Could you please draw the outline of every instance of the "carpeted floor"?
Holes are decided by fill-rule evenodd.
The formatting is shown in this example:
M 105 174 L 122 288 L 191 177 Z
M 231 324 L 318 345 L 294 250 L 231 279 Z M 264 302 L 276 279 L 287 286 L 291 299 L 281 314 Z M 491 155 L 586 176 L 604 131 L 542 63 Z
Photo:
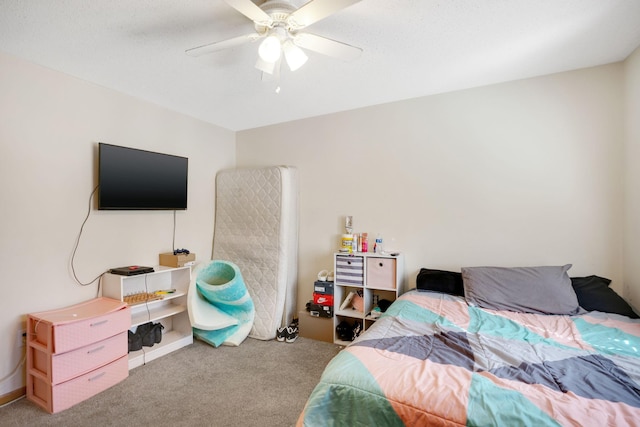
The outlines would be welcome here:
M 154 426 L 247 426 L 276 427 L 293 426 L 326 365 L 342 348 L 336 345 L 300 337 L 293 343 L 247 339 L 238 347 L 212 347 L 200 341 L 133 370 L 125 381 L 71 408 L 56 414 L 49 414 L 25 398 L 20 399 L 0 408 L 0 426 Z

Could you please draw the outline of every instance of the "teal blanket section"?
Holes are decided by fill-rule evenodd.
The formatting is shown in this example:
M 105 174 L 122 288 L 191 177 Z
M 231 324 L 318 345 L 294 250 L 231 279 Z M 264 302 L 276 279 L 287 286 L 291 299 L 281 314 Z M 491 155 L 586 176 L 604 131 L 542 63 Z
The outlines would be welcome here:
M 532 403 L 523 395 L 516 391 L 501 388 L 488 379 L 478 374 L 473 374 L 471 383 L 467 413 L 467 426 L 561 426 L 555 420 Z
M 623 355 L 635 357 L 640 357 L 640 338 L 636 336 L 626 333 L 620 329 L 592 323 L 586 321 L 581 318 L 575 318 L 574 322 L 579 331 L 583 340 L 590 345 L 600 353 L 610 355 Z
M 501 316 L 488 313 L 476 307 L 470 306 L 469 311 L 470 319 L 469 332 L 473 334 L 498 337 L 507 340 L 515 340 L 525 342 L 532 345 L 537 344 L 544 344 L 565 349 L 572 349 L 569 347 L 552 339 L 548 339 L 534 332 L 522 325 L 514 321 Z
M 239 345 L 248 335 L 255 317 L 255 306 L 249 294 L 239 268 L 234 264 L 228 261 L 213 260 L 197 269 L 196 286 L 197 290 L 205 300 L 226 314 L 238 320 L 238 324 L 221 329 L 213 330 L 205 330 L 193 328 L 194 336 L 217 347 L 231 340 L 233 345 Z
M 321 426 L 325 427 L 336 426 L 362 427 L 377 426 L 399 427 L 404 425 L 377 383 L 357 357 L 343 350 L 328 365 L 319 383 L 311 394 L 304 411 L 303 420 L 303 425 L 309 427 Z M 366 389 L 367 404 L 362 403 L 363 393 Z M 345 381 L 346 378 L 357 378 L 358 383 Z
M 397 318 L 402 318 L 422 323 L 426 323 L 440 325 L 449 329 L 463 330 L 458 326 L 444 317 L 412 302 L 404 300 L 396 300 L 381 317 L 391 316 Z

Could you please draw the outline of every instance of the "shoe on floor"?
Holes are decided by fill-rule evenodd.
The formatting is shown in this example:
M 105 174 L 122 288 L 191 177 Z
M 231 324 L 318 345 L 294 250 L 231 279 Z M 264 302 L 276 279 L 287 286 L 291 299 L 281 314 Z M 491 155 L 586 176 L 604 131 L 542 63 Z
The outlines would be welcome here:
M 297 339 L 299 332 L 299 330 L 297 326 L 288 326 L 286 329 L 287 333 L 286 334 L 286 342 L 288 343 L 292 343 Z
M 277 329 L 277 333 L 276 337 L 277 341 L 282 342 L 283 342 L 286 340 L 287 336 L 287 327 L 280 327 Z

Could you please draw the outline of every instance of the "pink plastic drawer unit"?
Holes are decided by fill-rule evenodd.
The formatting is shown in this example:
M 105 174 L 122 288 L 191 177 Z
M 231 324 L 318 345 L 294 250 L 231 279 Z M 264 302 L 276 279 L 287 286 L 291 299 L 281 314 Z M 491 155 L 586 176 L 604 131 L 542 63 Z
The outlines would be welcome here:
M 372 288 L 385 289 L 396 289 L 396 258 L 376 257 L 371 257 L 367 259 L 367 286 Z
M 112 361 L 128 354 L 128 336 L 126 330 L 106 339 L 75 350 L 59 354 L 51 354 L 36 347 L 28 347 L 31 353 L 32 361 L 33 374 L 43 378 L 55 385 L 86 373 L 98 367 L 104 366 Z
M 127 304 L 121 301 L 108 298 L 98 298 L 63 309 L 31 314 L 28 316 L 27 325 L 28 340 L 35 345 L 40 344 L 51 353 L 63 353 L 112 336 L 124 330 L 129 329 L 131 322 L 130 311 Z
M 58 413 L 111 387 L 128 377 L 128 357 L 124 356 L 109 364 L 63 383 L 53 386 L 44 379 L 27 372 L 27 390 L 29 399 L 51 413 Z
M 86 302 L 62 309 L 30 314 L 27 317 L 27 398 L 51 413 L 62 411 L 114 385 L 128 376 L 128 330 L 131 324 L 130 309 L 126 303 L 108 298 L 97 298 Z

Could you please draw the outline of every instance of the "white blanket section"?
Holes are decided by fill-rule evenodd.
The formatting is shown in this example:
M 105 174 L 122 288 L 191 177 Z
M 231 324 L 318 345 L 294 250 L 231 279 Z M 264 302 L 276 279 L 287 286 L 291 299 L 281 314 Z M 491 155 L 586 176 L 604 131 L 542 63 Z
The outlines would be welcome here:
M 284 166 L 250 169 L 232 169 L 218 172 L 216 179 L 216 205 L 212 259 L 229 260 L 239 267 L 256 310 L 255 320 L 249 337 L 266 340 L 275 338 L 278 327 L 288 325 L 294 317 L 296 305 L 298 246 L 298 176 L 296 168 Z

